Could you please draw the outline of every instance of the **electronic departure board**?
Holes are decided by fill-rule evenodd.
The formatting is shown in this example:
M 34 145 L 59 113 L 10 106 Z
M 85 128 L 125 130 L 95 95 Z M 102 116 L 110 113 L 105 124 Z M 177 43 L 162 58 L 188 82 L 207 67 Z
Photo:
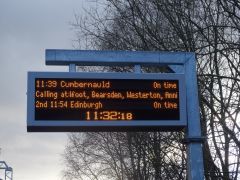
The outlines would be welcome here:
M 28 131 L 83 131 L 87 130 L 94 131 L 108 131 L 117 130 L 121 131 L 134 130 L 142 130 L 151 128 L 156 130 L 162 127 L 168 127 L 183 128 L 186 124 L 186 114 L 185 110 L 186 102 L 184 84 L 184 76 L 181 74 L 159 74 L 105 73 L 38 73 L 31 72 L 28 76 Z

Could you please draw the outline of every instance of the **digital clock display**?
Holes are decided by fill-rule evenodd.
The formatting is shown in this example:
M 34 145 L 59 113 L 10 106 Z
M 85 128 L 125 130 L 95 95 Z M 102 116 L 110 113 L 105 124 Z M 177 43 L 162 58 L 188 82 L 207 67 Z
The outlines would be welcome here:
M 171 75 L 149 75 L 145 76 L 141 75 L 132 75 L 127 78 L 120 75 L 114 78 L 108 75 L 95 74 L 94 76 L 87 75 L 81 76 L 81 73 L 77 73 L 73 74 L 69 73 L 66 77 L 64 73 L 60 73 L 56 76 L 54 73 L 50 73 L 46 76 L 42 76 L 37 74 L 31 75 L 31 84 L 29 83 L 30 89 L 32 89 L 28 95 L 28 100 L 34 107 L 29 113 L 34 122 L 81 122 L 88 123 L 106 122 L 104 123 L 124 122 L 128 123 L 137 122 L 155 122 L 159 121 L 170 122 L 176 122 L 181 120 L 185 112 L 181 109 L 185 104 L 185 97 L 182 83 L 183 79 L 183 76 Z
M 100 120 L 98 119 L 103 120 L 132 120 L 133 118 L 133 114 L 130 112 L 126 112 L 110 111 L 96 111 L 90 112 L 92 111 L 87 111 L 86 114 L 86 119 L 89 120 L 93 119 L 96 120 Z

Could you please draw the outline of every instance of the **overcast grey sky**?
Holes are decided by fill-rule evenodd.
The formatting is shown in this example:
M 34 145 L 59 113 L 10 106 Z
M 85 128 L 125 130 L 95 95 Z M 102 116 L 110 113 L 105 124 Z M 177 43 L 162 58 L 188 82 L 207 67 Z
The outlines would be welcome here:
M 27 71 L 67 71 L 68 67 L 49 67 L 45 66 L 45 49 L 71 49 L 74 36 L 69 23 L 74 17 L 74 12 L 82 13 L 82 6 L 89 6 L 85 0 L 41 0 L 37 1 L 31 0 L 0 0 L 0 147 L 2 151 L 0 155 L 0 159 L 5 161 L 14 169 L 14 179 L 19 180 L 54 180 L 61 179 L 61 171 L 63 168 L 61 154 L 63 153 L 67 138 L 65 133 L 27 133 L 26 124 L 26 111 Z M 2 173 L 4 172 L 0 171 L 0 180 Z

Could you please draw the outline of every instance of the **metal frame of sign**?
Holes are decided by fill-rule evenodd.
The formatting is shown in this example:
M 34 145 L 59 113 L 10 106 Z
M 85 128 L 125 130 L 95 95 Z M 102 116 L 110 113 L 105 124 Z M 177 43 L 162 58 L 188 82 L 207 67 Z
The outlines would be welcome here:
M 168 73 L 170 74 L 149 73 L 145 74 L 125 73 L 86 73 L 64 72 L 28 72 L 28 106 L 27 117 L 28 131 L 42 131 L 47 132 L 57 131 L 62 132 L 85 131 L 130 131 L 134 130 L 139 131 L 168 130 L 170 131 L 183 129 L 187 125 L 186 116 L 186 97 L 184 75 L 182 74 Z M 180 120 L 146 120 L 120 121 L 92 121 L 82 120 L 78 121 L 69 119 L 70 120 L 35 120 L 35 78 L 58 78 L 73 79 L 77 78 L 82 79 L 127 79 L 148 80 L 146 79 L 157 80 L 179 80 L 179 94 Z
M 199 109 L 198 90 L 197 83 L 196 68 L 196 64 L 195 53 L 189 52 L 168 52 L 126 51 L 95 51 L 73 50 L 60 50 L 50 49 L 46 51 L 46 65 L 69 65 L 69 71 L 72 72 L 76 71 L 76 65 L 83 66 L 93 65 L 96 66 L 124 66 L 133 65 L 136 73 L 141 73 L 141 67 L 142 65 L 146 66 L 150 65 L 156 66 L 163 65 L 167 65 L 177 73 L 183 72 L 185 78 L 186 96 L 186 118 L 187 122 L 186 131 L 187 153 L 187 165 L 188 163 L 187 172 L 187 179 L 192 180 L 203 180 L 204 178 L 203 158 L 202 145 L 202 141 L 200 120 Z M 179 69 L 177 65 L 184 67 Z

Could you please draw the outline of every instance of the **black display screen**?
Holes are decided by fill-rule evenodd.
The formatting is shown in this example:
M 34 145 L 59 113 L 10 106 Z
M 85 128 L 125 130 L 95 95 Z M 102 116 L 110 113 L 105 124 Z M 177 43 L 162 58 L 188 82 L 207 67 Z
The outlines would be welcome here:
M 35 119 L 37 121 L 71 120 L 78 121 L 113 121 L 158 120 L 180 120 L 179 80 L 145 79 L 92 79 L 70 78 L 35 78 Z

